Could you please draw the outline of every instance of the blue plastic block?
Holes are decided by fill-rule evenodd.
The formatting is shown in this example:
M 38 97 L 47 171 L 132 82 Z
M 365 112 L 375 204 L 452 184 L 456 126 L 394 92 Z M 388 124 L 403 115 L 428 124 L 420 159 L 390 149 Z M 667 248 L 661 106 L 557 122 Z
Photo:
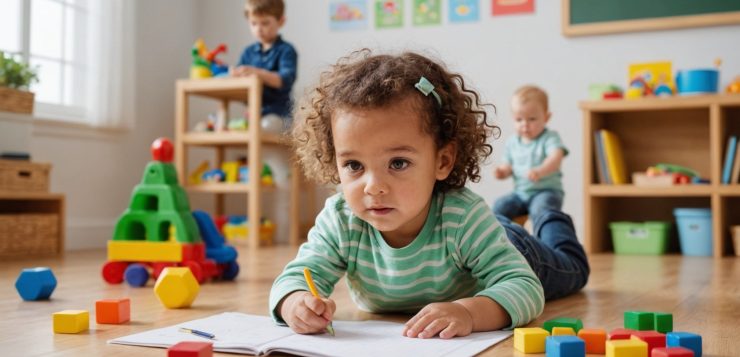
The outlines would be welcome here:
M 548 336 L 546 339 L 545 347 L 546 357 L 585 357 L 586 354 L 585 349 L 585 341 L 576 336 L 564 335 L 560 335 L 556 336 Z
M 50 268 L 46 267 L 24 268 L 16 280 L 15 286 L 23 300 L 30 301 L 49 299 L 57 284 L 57 281 Z
M 702 357 L 702 339 L 700 335 L 695 334 L 687 332 L 670 332 L 666 334 L 666 347 L 683 347 L 689 349 L 693 351 L 695 357 Z
M 144 287 L 149 279 L 149 273 L 144 265 L 136 263 L 128 266 L 124 273 L 124 278 L 127 283 L 132 286 L 137 287 Z

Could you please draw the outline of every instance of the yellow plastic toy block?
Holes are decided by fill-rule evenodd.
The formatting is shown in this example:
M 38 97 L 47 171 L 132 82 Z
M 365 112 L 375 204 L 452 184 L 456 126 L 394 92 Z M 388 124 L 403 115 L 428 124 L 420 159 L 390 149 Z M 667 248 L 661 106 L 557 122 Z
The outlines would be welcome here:
M 108 241 L 108 261 L 119 261 L 170 262 L 179 262 L 183 260 L 182 253 L 182 244 L 178 242 L 163 242 L 141 241 L 114 241 Z
M 199 292 L 199 285 L 191 271 L 188 267 L 166 267 L 160 275 L 155 284 L 154 291 L 161 303 L 166 307 L 172 309 L 189 307 L 193 303 Z
M 552 332 L 552 336 L 566 335 L 575 336 L 577 336 L 575 332 L 572 328 L 568 327 L 553 327 Z
M 53 331 L 56 333 L 61 333 L 72 334 L 82 332 L 88 330 L 89 326 L 89 312 L 86 310 L 65 310 L 59 312 L 53 313 Z
M 631 339 L 627 340 L 610 340 L 606 342 L 606 357 L 648 357 L 648 346 L 646 342 L 636 339 Z
M 525 353 L 545 353 L 545 340 L 550 335 L 547 330 L 537 327 L 533 328 L 516 328 L 514 331 L 514 346 L 516 350 Z

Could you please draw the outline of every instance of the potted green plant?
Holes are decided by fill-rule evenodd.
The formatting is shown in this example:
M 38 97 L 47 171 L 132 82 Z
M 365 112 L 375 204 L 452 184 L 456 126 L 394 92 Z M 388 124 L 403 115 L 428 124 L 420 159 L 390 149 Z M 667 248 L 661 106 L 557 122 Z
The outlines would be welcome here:
M 11 56 L 0 50 L 0 110 L 18 113 L 29 114 L 33 112 L 34 94 L 28 90 L 31 83 L 38 81 L 37 73 L 37 69 L 29 66 L 28 63 L 17 61 Z

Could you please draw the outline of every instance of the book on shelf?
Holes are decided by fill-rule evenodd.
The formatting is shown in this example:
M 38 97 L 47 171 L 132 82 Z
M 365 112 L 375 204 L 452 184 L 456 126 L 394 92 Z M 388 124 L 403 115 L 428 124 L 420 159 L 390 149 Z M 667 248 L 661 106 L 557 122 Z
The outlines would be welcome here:
M 598 179 L 600 184 L 611 184 L 608 169 L 605 160 L 604 149 L 603 144 L 601 138 L 600 132 L 598 130 L 594 132 L 594 155 L 596 162 L 596 168 Z
M 731 176 L 730 181 L 731 184 L 735 184 L 739 183 L 740 179 L 740 145 L 736 145 L 736 147 L 734 160 L 732 172 Z
M 735 161 L 737 141 L 737 136 L 733 135 L 728 138 L 725 155 L 725 160 L 722 173 L 722 184 L 729 184 L 731 179 L 732 170 L 733 164 Z
M 623 153 L 619 139 L 613 132 L 605 129 L 599 130 L 602 144 L 603 144 L 605 157 L 610 179 L 612 184 L 628 184 L 628 177 Z

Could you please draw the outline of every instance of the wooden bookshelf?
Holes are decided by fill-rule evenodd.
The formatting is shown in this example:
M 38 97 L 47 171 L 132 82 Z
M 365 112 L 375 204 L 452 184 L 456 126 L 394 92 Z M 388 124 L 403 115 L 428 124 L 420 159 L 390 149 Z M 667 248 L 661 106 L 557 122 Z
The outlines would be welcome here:
M 584 181 L 585 245 L 587 252 L 592 253 L 613 251 L 608 223 L 615 221 L 636 221 L 659 220 L 675 222 L 672 209 L 679 207 L 712 208 L 713 254 L 716 258 L 733 254 L 730 229 L 731 225 L 740 225 L 740 183 L 722 184 L 721 179 L 727 140 L 730 135 L 740 135 L 740 95 L 703 95 L 701 96 L 623 100 L 587 101 L 579 103 L 583 114 Z M 623 185 L 611 185 L 599 183 L 594 156 L 594 130 L 607 129 L 616 134 L 621 143 L 628 175 L 659 163 L 672 163 L 692 168 L 710 181 L 708 185 L 679 185 L 667 187 L 637 187 L 630 183 Z M 675 228 L 671 235 L 673 250 L 677 250 L 678 242 Z
M 189 193 L 197 193 L 214 194 L 216 202 L 216 215 L 224 214 L 224 194 L 246 194 L 247 214 L 249 218 L 249 231 L 248 244 L 252 249 L 259 246 L 260 219 L 262 215 L 262 193 L 276 190 L 274 188 L 262 186 L 260 178 L 261 169 L 249 170 L 249 178 L 247 183 L 207 183 L 192 185 L 187 182 L 188 164 L 188 148 L 193 147 L 208 147 L 215 150 L 215 166 L 220 167 L 224 160 L 226 148 L 242 148 L 246 151 L 250 167 L 262 168 L 262 146 L 269 145 L 288 148 L 283 138 L 278 135 L 262 132 L 260 123 L 261 113 L 262 83 L 256 76 L 234 78 L 190 79 L 177 80 L 176 87 L 175 143 L 175 163 L 178 174 L 178 180 Z M 229 102 L 234 101 L 248 104 L 249 121 L 248 130 L 236 132 L 231 131 L 195 132 L 189 131 L 189 100 L 192 95 L 215 100 L 218 104 L 217 116 L 224 120 L 228 118 Z M 291 170 L 289 223 L 290 227 L 289 242 L 295 245 L 300 244 L 299 197 L 301 173 L 293 163 Z M 313 202 L 309 193 L 307 207 L 313 207 Z

